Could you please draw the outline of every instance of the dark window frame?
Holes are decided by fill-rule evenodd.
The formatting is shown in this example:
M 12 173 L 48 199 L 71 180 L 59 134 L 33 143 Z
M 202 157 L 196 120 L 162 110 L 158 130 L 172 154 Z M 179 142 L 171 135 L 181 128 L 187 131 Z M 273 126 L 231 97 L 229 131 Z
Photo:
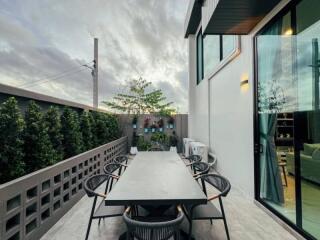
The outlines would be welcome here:
M 196 65 L 197 71 L 196 84 L 198 85 L 204 78 L 204 64 L 203 47 L 203 41 L 202 28 L 200 28 L 197 35 L 196 36 Z M 199 37 L 201 40 L 201 79 L 199 79 L 199 49 L 198 45 Z
M 203 41 L 206 35 L 207 36 L 219 36 L 219 65 L 225 59 L 226 59 L 233 54 L 229 54 L 225 56 L 223 56 L 223 36 L 230 35 L 230 34 L 223 35 L 221 34 L 207 34 L 203 35 L 202 32 L 202 30 L 201 27 L 197 35 L 196 36 L 196 55 L 197 75 L 197 85 L 203 80 L 205 76 L 204 73 L 204 46 Z M 198 52 L 198 40 L 201 33 L 201 53 L 202 63 L 201 67 L 202 73 L 202 77 L 199 81 L 199 71 Z M 237 44 L 235 44 L 232 53 L 236 50 L 238 49 Z M 236 38 L 238 37 L 235 35 L 231 35 L 233 36 Z

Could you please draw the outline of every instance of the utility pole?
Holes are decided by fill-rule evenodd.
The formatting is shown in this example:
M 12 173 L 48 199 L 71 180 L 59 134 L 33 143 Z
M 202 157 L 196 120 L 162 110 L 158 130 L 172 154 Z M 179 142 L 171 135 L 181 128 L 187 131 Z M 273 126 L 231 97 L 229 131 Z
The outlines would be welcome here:
M 313 81 L 312 86 L 313 84 L 313 105 L 315 110 L 319 110 L 319 79 L 320 73 L 319 71 L 320 67 L 319 50 L 318 43 L 318 39 L 314 38 L 316 39 L 312 39 L 312 65 L 308 65 L 311 67 L 312 67 L 312 73 Z
M 93 77 L 93 107 L 97 108 L 98 106 L 98 96 L 99 92 L 98 85 L 98 38 L 94 38 L 94 55 L 92 75 Z

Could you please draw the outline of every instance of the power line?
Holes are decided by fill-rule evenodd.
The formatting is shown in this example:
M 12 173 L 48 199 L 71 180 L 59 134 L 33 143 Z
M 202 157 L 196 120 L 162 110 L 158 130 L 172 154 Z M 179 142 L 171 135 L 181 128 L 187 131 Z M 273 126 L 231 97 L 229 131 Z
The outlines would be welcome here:
M 34 85 L 36 83 L 44 81 L 47 82 L 47 80 L 55 80 L 61 78 L 59 77 L 64 77 L 65 75 L 69 75 L 69 73 L 74 73 L 79 72 L 74 70 L 83 67 L 85 67 L 90 63 L 94 61 L 90 61 L 90 62 L 83 64 L 79 66 L 74 67 L 62 72 L 56 74 L 49 77 L 48 77 L 34 81 L 22 84 L 16 87 L 24 88 L 25 87 L 31 87 L 28 85 Z
M 33 82 L 33 84 L 23 87 L 25 88 L 30 88 L 34 86 L 39 85 L 53 80 L 57 81 L 56 80 L 62 79 L 66 77 L 74 74 L 79 72 L 87 70 L 88 69 L 82 69 L 75 71 L 71 72 L 68 74 L 63 75 L 55 78 L 50 79 L 42 80 L 42 82 Z

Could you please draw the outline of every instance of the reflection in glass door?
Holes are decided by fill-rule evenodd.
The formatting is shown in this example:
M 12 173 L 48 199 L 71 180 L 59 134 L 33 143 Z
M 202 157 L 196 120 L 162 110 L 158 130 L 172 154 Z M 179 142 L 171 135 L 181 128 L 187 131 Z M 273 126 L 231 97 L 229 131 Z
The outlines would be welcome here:
M 294 73 L 292 68 L 294 59 L 292 51 L 293 43 L 292 39 L 289 33 L 291 29 L 291 14 L 289 12 L 263 31 L 257 38 L 258 68 L 258 108 L 260 143 L 260 198 L 289 219 L 292 223 L 296 221 L 295 181 L 294 174 L 295 165 L 294 142 L 294 122 L 293 111 L 296 105 Z
M 319 54 L 320 32 L 320 1 L 316 0 L 303 0 L 296 7 L 296 26 L 297 56 L 297 72 L 299 87 L 299 101 L 300 118 L 302 123 L 299 127 L 305 130 L 299 136 L 299 141 L 302 146 L 300 153 L 300 171 L 301 193 L 301 222 L 302 228 L 320 240 L 320 132 L 319 77 L 320 61 Z
M 271 209 L 282 216 L 289 222 L 310 238 L 320 239 L 320 117 L 319 78 L 320 60 L 319 56 L 320 32 L 320 0 L 303 0 L 293 4 L 281 13 L 256 36 L 257 116 L 257 127 L 258 137 L 256 141 L 260 147 L 260 151 L 258 159 L 258 199 Z

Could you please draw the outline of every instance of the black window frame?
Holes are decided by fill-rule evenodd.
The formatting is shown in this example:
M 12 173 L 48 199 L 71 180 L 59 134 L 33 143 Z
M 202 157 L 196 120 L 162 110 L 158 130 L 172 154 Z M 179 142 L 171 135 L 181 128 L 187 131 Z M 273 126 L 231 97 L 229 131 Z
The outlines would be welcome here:
M 203 42 L 205 36 L 210 36 L 210 35 L 215 36 L 219 36 L 219 64 L 225 59 L 229 57 L 232 54 L 229 54 L 225 56 L 223 56 L 223 36 L 227 36 L 226 35 L 220 34 L 207 34 L 204 36 L 202 33 L 202 29 L 201 27 L 196 36 L 196 63 L 197 73 L 196 71 L 197 77 L 196 79 L 197 85 L 204 79 L 204 46 Z M 198 48 L 198 42 L 200 35 L 201 37 L 201 57 L 202 61 L 201 68 L 202 73 L 201 75 L 201 79 L 199 79 L 199 67 Z M 237 48 L 236 44 L 232 52 L 234 52 Z M 231 35 L 234 36 L 236 39 L 236 35 Z
M 196 64 L 197 72 L 196 83 L 197 85 L 203 80 L 204 76 L 204 64 L 203 47 L 203 40 L 202 29 L 201 27 L 196 37 Z M 201 79 L 199 79 L 199 50 L 198 43 L 200 37 L 201 43 L 201 75 Z
M 295 154 L 295 179 L 299 179 L 295 184 L 295 191 L 296 211 L 296 218 L 294 223 L 292 221 L 269 204 L 264 201 L 260 196 L 260 144 L 259 125 L 258 102 L 258 60 L 257 37 L 259 36 L 268 28 L 274 24 L 278 19 L 284 16 L 289 12 L 291 12 L 291 28 L 293 32 L 292 34 L 294 37 L 297 33 L 296 22 L 296 6 L 304 0 L 293 0 L 284 7 L 274 16 L 254 35 L 253 40 L 254 64 L 254 79 L 253 83 L 254 95 L 253 99 L 254 113 L 254 150 L 254 192 L 255 200 L 264 207 L 270 211 L 276 216 L 305 238 L 309 240 L 314 240 L 315 238 L 309 233 L 303 229 L 301 219 L 302 219 L 301 192 L 301 172 L 300 159 L 299 154 Z M 297 115 L 299 113 L 294 113 Z

